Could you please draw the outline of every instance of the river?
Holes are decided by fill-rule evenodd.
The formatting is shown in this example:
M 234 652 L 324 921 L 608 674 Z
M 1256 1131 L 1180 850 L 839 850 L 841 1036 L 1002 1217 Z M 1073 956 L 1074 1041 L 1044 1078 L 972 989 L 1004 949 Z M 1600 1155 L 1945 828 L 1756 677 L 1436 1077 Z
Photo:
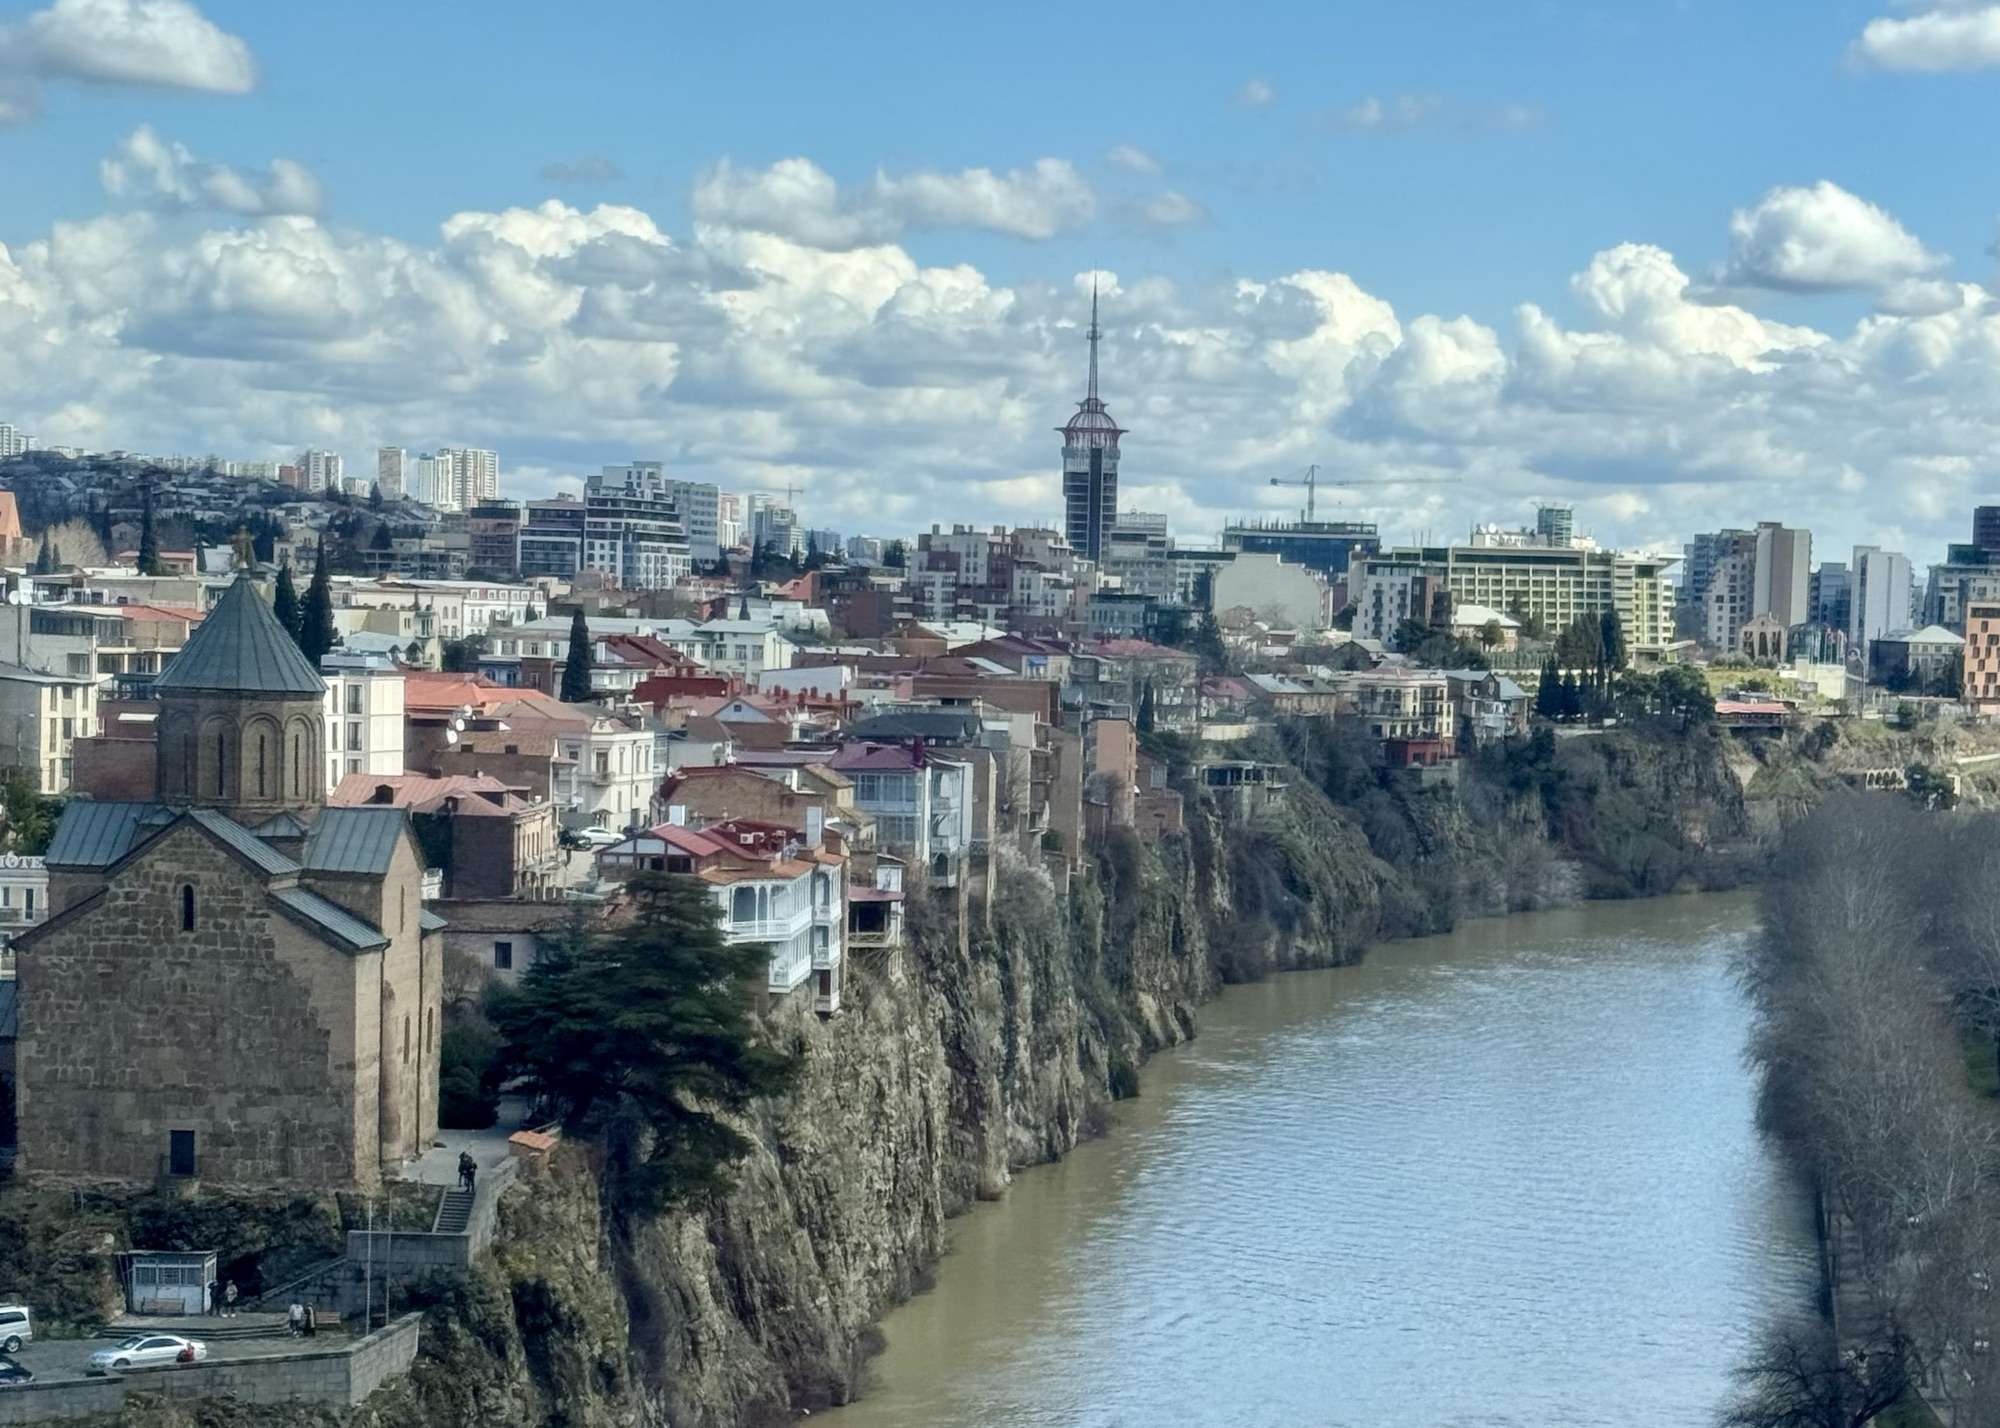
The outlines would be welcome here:
M 837 1428 L 947 1428 L 951 1425 L 1341 1425 L 1345 1428 L 1706 1428 L 1731 1390 L 1730 1364 L 1764 1316 L 1811 1293 L 1811 1228 L 1802 1197 L 1753 1127 L 1754 1077 L 1741 1058 L 1751 1015 L 1729 972 L 1733 952 L 1754 929 L 1754 899 L 1737 894 L 1610 904 L 1472 923 L 1452 935 L 1374 948 L 1359 968 L 1285 975 L 1228 992 L 1203 1010 L 1198 1040 L 1152 1060 L 1137 1100 L 1118 1106 L 1111 1134 L 1017 1178 L 1005 1198 L 959 1220 L 935 1287 L 891 1314 L 864 1399 L 832 1415 Z

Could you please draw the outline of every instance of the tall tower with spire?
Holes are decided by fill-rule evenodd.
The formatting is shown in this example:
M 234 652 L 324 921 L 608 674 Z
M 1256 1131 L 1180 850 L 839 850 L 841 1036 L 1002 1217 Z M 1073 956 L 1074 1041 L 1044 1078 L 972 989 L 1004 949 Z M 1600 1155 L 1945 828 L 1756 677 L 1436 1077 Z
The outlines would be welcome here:
M 1061 431 L 1063 438 L 1063 485 L 1066 538 L 1076 554 L 1094 561 L 1100 559 L 1104 542 L 1116 519 L 1120 428 L 1107 410 L 1099 394 L 1098 346 L 1101 334 L 1098 318 L 1098 290 L 1094 279 L 1090 323 L 1087 333 L 1089 352 L 1087 395 Z

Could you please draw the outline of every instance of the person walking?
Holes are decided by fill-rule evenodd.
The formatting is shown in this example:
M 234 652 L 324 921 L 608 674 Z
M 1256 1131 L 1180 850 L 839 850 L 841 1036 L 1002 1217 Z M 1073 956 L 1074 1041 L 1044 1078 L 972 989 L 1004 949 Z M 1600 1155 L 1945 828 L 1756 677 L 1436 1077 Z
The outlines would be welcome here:
M 222 1314 L 221 1287 L 219 1282 L 211 1280 L 206 1287 L 206 1314 L 218 1317 Z
M 459 1189 L 463 1191 L 469 1191 L 473 1189 L 476 1167 L 476 1163 L 467 1151 L 461 1151 L 458 1161 Z
M 303 1321 L 304 1313 L 303 1306 L 296 1300 L 290 1304 L 288 1311 L 288 1332 L 293 1337 L 300 1337 L 303 1332 Z
M 223 1317 L 236 1317 L 236 1305 L 239 1295 L 238 1289 L 233 1279 L 226 1283 L 223 1293 Z

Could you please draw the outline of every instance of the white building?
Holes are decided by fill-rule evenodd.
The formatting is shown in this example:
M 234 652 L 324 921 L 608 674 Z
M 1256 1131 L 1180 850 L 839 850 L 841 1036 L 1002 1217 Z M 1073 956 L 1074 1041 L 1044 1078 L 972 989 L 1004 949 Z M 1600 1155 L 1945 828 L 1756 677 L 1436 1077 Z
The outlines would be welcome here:
M 97 676 L 93 670 L 64 675 L 47 673 L 12 664 L 0 664 L 0 767 L 26 770 L 36 791 L 53 795 L 66 791 L 72 782 L 74 739 L 93 736 L 97 729 Z
M 448 481 L 455 509 L 468 510 L 482 501 L 497 499 L 499 494 L 499 463 L 497 451 L 472 448 L 440 448 L 436 458 Z
M 715 484 L 680 480 L 667 480 L 664 487 L 681 514 L 686 536 L 690 562 L 713 566 L 723 548 L 720 523 L 721 493 Z
M 10 943 L 13 938 L 47 918 L 49 907 L 48 893 L 49 876 L 43 857 L 8 854 L 0 856 L 0 978 L 11 977 L 14 972 Z
M 301 489 L 311 493 L 340 489 L 344 471 L 343 460 L 339 454 L 321 449 L 308 449 L 300 452 L 295 462 L 300 474 Z
M 410 456 L 405 447 L 385 446 L 378 449 L 376 483 L 384 499 L 397 499 L 407 494 L 412 474 Z
M 691 558 L 686 525 L 660 464 L 644 462 L 605 467 L 586 482 L 583 566 L 600 572 L 621 588 L 631 590 L 668 589 L 690 574 Z
M 1892 631 L 1907 628 L 1912 620 L 1912 570 L 1907 556 L 1873 546 L 1856 546 L 1852 555 L 1849 651 L 1859 651 L 1865 669 L 1873 642 Z
M 651 822 L 661 776 L 653 731 L 647 727 L 633 728 L 617 718 L 593 717 L 586 732 L 560 734 L 557 747 L 571 769 L 569 786 L 553 795 L 566 826 L 619 830 L 641 827 Z
M 1308 567 L 1287 562 L 1274 553 L 1238 552 L 1232 560 L 1216 569 L 1211 582 L 1212 609 L 1218 612 L 1245 608 L 1256 618 L 1274 618 L 1280 626 L 1304 632 L 1329 628 L 1331 621 L 1331 591 L 1322 575 Z
M 19 430 L 10 423 L 0 423 L 0 459 L 22 455 L 34 448 L 34 438 L 26 433 Z
M 337 651 L 323 657 L 319 669 L 325 684 L 325 748 L 329 793 L 348 774 L 400 775 L 405 772 L 405 675 L 389 660 L 379 656 L 345 654 Z

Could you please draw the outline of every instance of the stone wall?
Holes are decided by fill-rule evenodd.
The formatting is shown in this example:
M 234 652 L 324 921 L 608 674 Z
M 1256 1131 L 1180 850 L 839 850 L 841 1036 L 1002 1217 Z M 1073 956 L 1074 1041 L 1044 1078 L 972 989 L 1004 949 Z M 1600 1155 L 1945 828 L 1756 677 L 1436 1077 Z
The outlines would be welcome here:
M 217 1183 L 340 1185 L 356 1179 L 354 1057 L 352 1048 L 353 960 L 321 944 L 275 911 L 256 876 L 192 824 L 183 824 L 114 876 L 100 902 L 66 924 L 45 927 L 19 955 L 21 1171 L 150 1181 L 160 1170 L 172 1130 L 193 1130 L 201 1176 Z M 195 888 L 195 928 L 182 929 L 182 890 Z
M 410 1314 L 348 1346 L 267 1357 L 213 1360 L 197 1365 L 134 1371 L 100 1378 L 49 1379 L 0 1393 L 0 1425 L 22 1425 L 110 1415 L 122 1411 L 130 1394 L 159 1395 L 177 1399 L 229 1398 L 245 1404 L 305 1403 L 340 1408 L 358 1406 L 380 1387 L 407 1374 L 416 1358 L 422 1315 Z

